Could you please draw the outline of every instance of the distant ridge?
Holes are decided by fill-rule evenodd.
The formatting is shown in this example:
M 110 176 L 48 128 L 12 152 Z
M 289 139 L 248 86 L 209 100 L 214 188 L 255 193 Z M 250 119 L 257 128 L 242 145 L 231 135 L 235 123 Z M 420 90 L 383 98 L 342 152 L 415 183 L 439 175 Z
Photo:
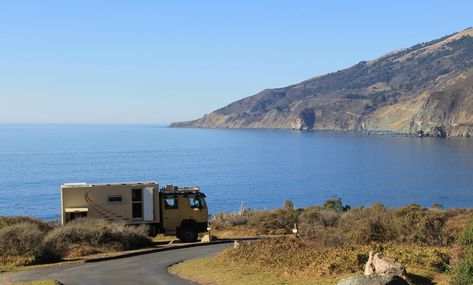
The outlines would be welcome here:
M 255 95 L 239 100 L 196 120 L 170 124 L 173 127 L 216 128 L 279 128 L 305 130 L 354 130 L 358 131 L 393 132 L 407 134 L 437 136 L 469 136 L 473 134 L 473 27 L 432 41 L 415 45 L 409 48 L 392 52 L 372 61 L 363 61 L 349 68 L 322 76 L 315 77 L 297 84 L 282 88 L 266 89 Z

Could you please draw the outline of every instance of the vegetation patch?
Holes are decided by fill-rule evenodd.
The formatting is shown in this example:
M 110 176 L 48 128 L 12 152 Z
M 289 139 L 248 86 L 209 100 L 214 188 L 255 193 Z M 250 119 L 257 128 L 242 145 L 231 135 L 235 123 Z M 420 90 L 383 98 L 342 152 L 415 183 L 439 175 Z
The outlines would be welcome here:
M 276 276 L 311 276 L 315 278 L 344 276 L 362 273 L 370 251 L 382 251 L 384 255 L 392 257 L 399 262 L 415 272 L 420 268 L 424 269 L 431 273 L 443 273 L 448 267 L 449 248 L 436 246 L 414 245 L 387 243 L 379 244 L 375 243 L 362 245 L 348 244 L 333 246 L 327 246 L 311 240 L 291 237 L 284 237 L 272 239 L 266 239 L 254 242 L 242 243 L 241 247 L 224 251 L 217 257 L 220 262 L 230 264 L 246 264 L 257 270 L 263 271 Z
M 256 278 L 263 276 L 271 276 L 275 281 L 260 284 L 333 284 L 343 277 L 362 274 L 370 251 L 380 252 L 402 264 L 407 268 L 409 280 L 412 284 L 449 284 L 451 273 L 462 265 L 465 276 L 473 276 L 470 265 L 465 265 L 464 251 L 457 245 L 462 239 L 463 247 L 467 247 L 469 238 L 461 234 L 465 229 L 472 214 L 471 210 L 461 209 L 444 209 L 440 204 L 429 208 L 413 204 L 405 207 L 395 208 L 388 208 L 378 204 L 368 207 L 351 208 L 338 198 L 333 198 L 320 205 L 296 210 L 290 201 L 286 201 L 284 207 L 271 211 L 264 211 L 245 209 L 237 213 L 218 213 L 212 221 L 217 237 L 221 232 L 230 237 L 233 230 L 238 236 L 251 235 L 281 234 L 286 236 L 245 243 L 236 248 L 224 251 L 216 257 L 203 260 L 190 261 L 194 267 L 204 263 L 215 268 L 191 273 L 186 271 L 187 262 L 177 265 L 173 270 L 182 276 L 208 284 L 227 284 L 213 279 L 220 271 L 222 280 L 244 278 L 241 276 L 253 276 L 251 272 L 259 272 Z M 295 224 L 298 230 L 298 236 L 290 235 Z M 215 270 L 216 275 L 210 274 L 209 270 Z
M 46 232 L 42 231 L 39 226 L 33 223 L 25 222 L 20 222 L 22 223 L 13 224 L 9 226 L 5 226 L 0 229 L 0 263 L 4 265 L 18 266 L 56 260 L 58 257 L 53 248 L 49 248 L 43 242 Z
M 423 245 L 448 246 L 453 244 L 457 241 L 465 227 L 472 212 L 465 209 L 453 209 L 445 210 L 439 205 L 429 208 L 413 204 L 405 207 L 390 209 L 378 203 L 371 207 L 352 208 L 343 204 L 341 198 L 335 198 L 327 201 L 321 206 L 314 206 L 301 209 L 295 209 L 290 201 L 286 201 L 285 207 L 271 211 L 267 210 L 262 211 L 258 210 L 246 209 L 236 213 L 223 212 L 216 215 L 211 222 L 216 230 L 216 234 L 223 232 L 229 237 L 232 230 L 243 236 L 247 232 L 247 236 L 271 234 L 290 234 L 296 224 L 300 237 L 314 240 L 326 245 L 341 245 L 348 243 L 368 244 L 374 242 L 393 242 Z
M 456 285 L 473 284 L 473 218 L 470 222 L 466 228 L 461 238 L 461 242 L 462 246 L 460 253 L 460 259 L 458 263 L 453 270 L 452 285 Z
M 59 252 L 61 256 L 74 257 L 83 256 L 97 253 L 119 251 L 142 248 L 152 246 L 152 241 L 147 235 L 147 228 L 142 226 L 138 227 L 133 227 L 118 223 L 110 223 L 103 220 L 84 219 L 70 222 L 63 227 L 59 227 L 49 232 L 43 241 L 47 245 L 53 247 Z
M 175 274 L 182 278 L 195 281 L 201 284 L 222 284 L 229 285 L 252 284 L 258 285 L 269 284 L 295 284 L 302 285 L 304 284 L 333 285 L 336 280 L 330 277 L 319 277 L 315 280 L 312 276 L 275 276 L 274 274 L 263 271 L 243 263 L 234 264 L 228 263 L 222 263 L 220 259 L 216 257 L 207 257 L 186 261 L 173 266 L 169 268 L 170 273 Z
M 13 218 L 0 218 L 0 266 L 8 268 L 26 265 L 49 263 L 59 261 L 65 258 L 73 258 L 97 253 L 112 252 L 135 249 L 152 246 L 152 240 L 147 236 L 145 227 L 130 227 L 120 223 L 111 223 L 101 220 L 85 219 L 72 222 L 62 226 L 42 222 L 38 220 L 24 217 L 17 217 Z

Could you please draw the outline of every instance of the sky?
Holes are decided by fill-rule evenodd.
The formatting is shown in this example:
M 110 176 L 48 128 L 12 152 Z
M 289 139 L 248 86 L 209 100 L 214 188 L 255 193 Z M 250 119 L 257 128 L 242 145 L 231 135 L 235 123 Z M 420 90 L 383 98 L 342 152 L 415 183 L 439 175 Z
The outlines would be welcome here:
M 393 50 L 404 48 L 462 30 L 473 25 L 473 1 L 373 1 L 296 1 L 279 0 L 195 1 L 127 1 L 111 0 L 51 1 L 1 0 L 0 5 L 0 123 L 166 123 L 195 119 L 237 100 L 257 93 L 266 88 L 282 87 L 348 67 L 361 61 L 373 59 Z

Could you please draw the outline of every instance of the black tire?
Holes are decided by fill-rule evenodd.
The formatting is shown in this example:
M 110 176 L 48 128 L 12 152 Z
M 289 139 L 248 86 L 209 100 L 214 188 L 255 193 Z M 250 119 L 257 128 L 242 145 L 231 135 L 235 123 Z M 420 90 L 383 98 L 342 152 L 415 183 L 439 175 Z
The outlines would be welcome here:
M 178 238 L 183 242 L 193 242 L 197 241 L 197 237 L 198 237 L 197 231 L 195 227 L 191 225 L 184 225 L 179 229 Z

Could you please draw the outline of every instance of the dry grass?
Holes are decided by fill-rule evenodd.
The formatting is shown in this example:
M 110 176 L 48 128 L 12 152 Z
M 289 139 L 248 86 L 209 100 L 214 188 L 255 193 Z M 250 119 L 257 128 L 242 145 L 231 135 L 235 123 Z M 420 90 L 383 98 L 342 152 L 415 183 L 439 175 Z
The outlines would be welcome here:
M 9 268 L 21 266 L 55 262 L 67 258 L 71 258 L 100 253 L 114 252 L 153 246 L 152 240 L 147 236 L 145 227 L 129 227 L 119 223 L 110 223 L 99 220 L 80 220 L 69 223 L 63 227 L 55 226 L 33 219 L 22 217 L 18 218 L 0 218 L 1 227 L 0 232 L 0 267 Z
M 64 257 L 77 257 L 105 252 L 111 252 L 135 249 L 152 246 L 152 241 L 147 235 L 147 229 L 144 227 L 132 227 L 119 223 L 111 223 L 101 220 L 84 219 L 71 222 L 62 227 L 57 228 L 48 233 L 44 240 L 45 245 L 52 247 Z
M 220 239 L 237 238 L 248 238 L 255 237 L 259 235 L 257 230 L 253 228 L 234 226 L 236 227 L 229 227 L 221 229 L 212 229 L 211 233 L 214 237 L 215 236 Z
M 239 248 L 223 251 L 218 258 L 223 262 L 234 264 L 246 264 L 275 275 L 339 276 L 340 275 L 361 273 L 368 258 L 368 254 L 370 250 L 382 251 L 387 256 L 393 257 L 407 267 L 424 268 L 428 270 L 439 272 L 445 271 L 448 264 L 449 248 L 443 247 L 396 244 L 391 243 L 358 245 L 325 246 L 313 241 L 298 238 L 284 237 L 283 238 L 267 239 L 254 242 L 244 243 Z
M 35 224 L 27 222 L 22 222 L 9 226 L 5 226 L 0 229 L 0 264 L 9 264 L 14 266 L 38 263 L 45 261 L 53 261 L 59 258 L 58 257 L 52 248 L 48 248 L 43 242 L 46 233 L 41 230 L 40 227 Z
M 272 211 L 266 211 L 247 210 L 242 213 L 220 213 L 211 221 L 218 237 L 220 232 L 227 237 L 231 237 L 232 233 L 239 236 L 251 236 L 269 234 L 290 234 L 294 224 L 297 223 L 300 235 L 305 238 L 316 239 L 321 243 L 328 245 L 340 245 L 347 243 L 395 242 L 414 244 L 436 245 L 440 246 L 451 245 L 455 243 L 466 225 L 469 218 L 472 214 L 472 210 L 458 209 L 444 210 L 440 208 L 427 208 L 415 205 L 393 209 L 387 208 L 380 204 L 367 208 L 362 207 L 351 209 L 347 206 L 342 204 L 340 199 L 333 199 L 328 201 L 322 206 L 314 206 L 303 209 L 283 208 Z
M 429 208 L 413 205 L 392 209 L 379 204 L 367 208 L 363 207 L 352 209 L 342 203 L 341 199 L 336 198 L 328 201 L 322 206 L 316 206 L 300 209 L 286 207 L 272 211 L 263 211 L 247 210 L 242 213 L 230 213 L 220 214 L 213 222 L 217 235 L 228 235 L 251 236 L 272 233 L 290 233 L 294 222 L 298 224 L 299 238 L 288 237 L 245 243 L 238 249 L 224 251 L 216 258 L 206 259 L 205 263 L 214 265 L 215 277 L 208 271 L 190 273 L 197 278 L 211 284 L 223 284 L 209 278 L 226 278 L 217 276 L 219 271 L 228 278 L 238 276 L 253 276 L 253 272 L 259 272 L 255 279 L 271 276 L 278 282 L 293 284 L 321 284 L 325 282 L 332 284 L 343 276 L 362 274 L 370 250 L 380 251 L 405 265 L 410 274 L 411 284 L 449 283 L 449 272 L 454 268 L 465 252 L 457 245 L 473 211 L 465 209 L 453 209 L 445 210 L 439 205 Z M 186 275 L 186 263 L 176 267 L 177 273 Z M 197 261 L 193 261 L 193 266 L 199 266 Z M 260 284 L 272 284 L 268 282 Z
M 337 279 L 332 277 L 316 278 L 315 279 L 310 276 L 277 276 L 254 268 L 245 264 L 233 264 L 223 263 L 216 257 L 209 257 L 182 262 L 169 268 L 170 272 L 179 276 L 182 278 L 195 281 L 201 284 L 222 284 L 229 285 L 252 284 L 258 285 L 269 284 L 283 284 L 306 285 L 312 284 L 325 285 L 333 285 Z
M 322 246 L 317 243 L 299 239 L 289 238 L 277 238 L 244 243 L 238 248 L 224 251 L 216 257 L 192 260 L 184 262 L 170 268 L 170 272 L 191 280 L 204 284 L 335 284 L 337 280 L 350 276 L 362 274 L 364 265 L 368 257 L 368 252 L 373 249 L 383 250 L 386 255 L 392 257 L 406 265 L 412 284 L 430 284 L 428 282 L 436 282 L 436 284 L 448 284 L 448 276 L 437 266 L 444 263 L 444 256 L 448 254 L 449 248 L 386 244 L 381 245 L 377 244 L 367 245 Z

